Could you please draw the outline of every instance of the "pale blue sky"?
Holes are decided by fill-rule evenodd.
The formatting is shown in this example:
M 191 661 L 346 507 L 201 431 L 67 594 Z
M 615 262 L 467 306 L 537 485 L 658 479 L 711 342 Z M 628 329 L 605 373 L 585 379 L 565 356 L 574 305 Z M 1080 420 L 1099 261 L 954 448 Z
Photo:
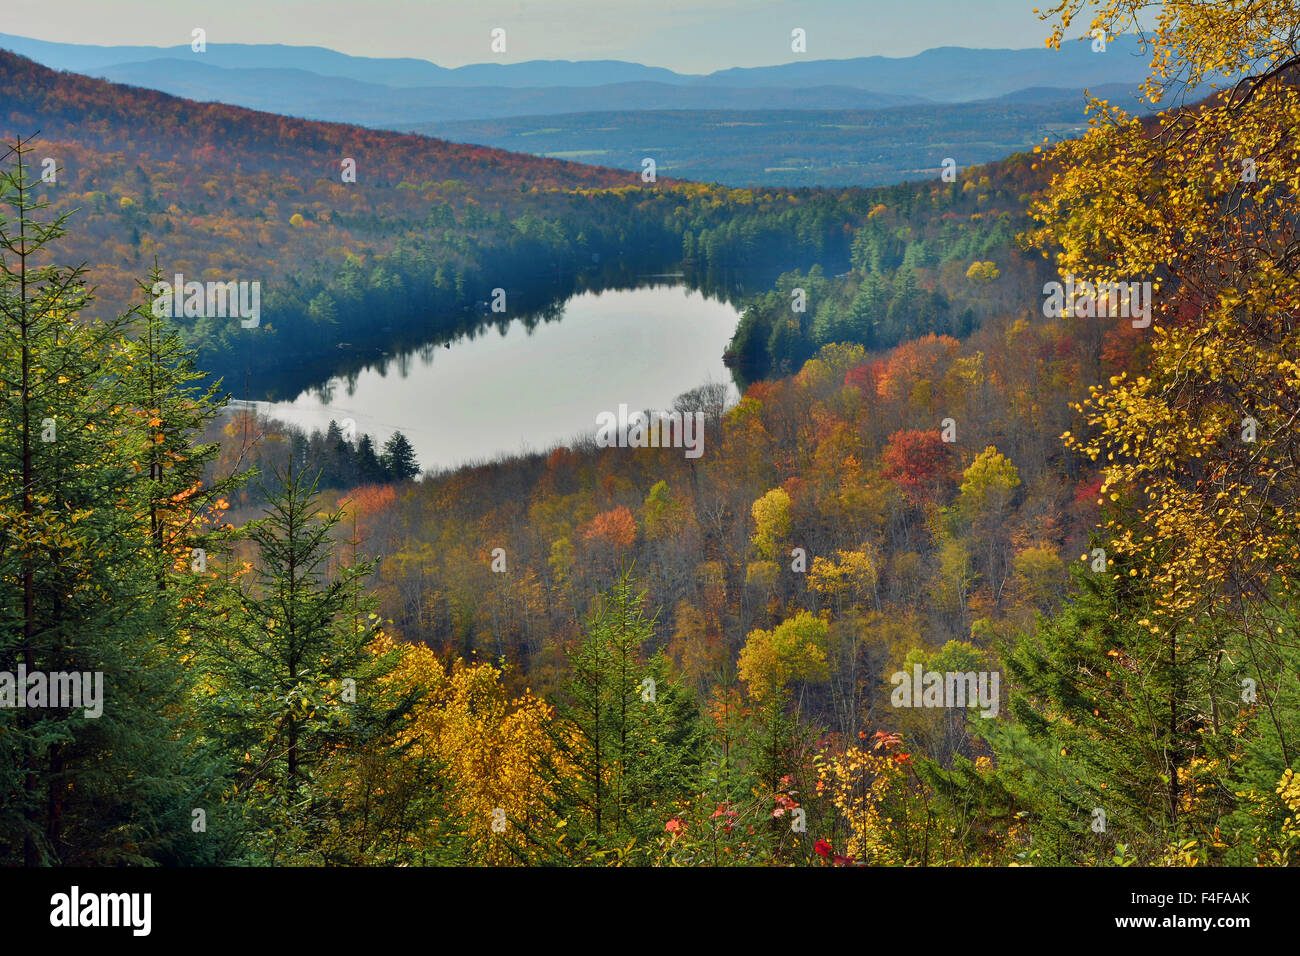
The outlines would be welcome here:
M 1041 46 L 1049 30 L 1032 11 L 1050 4 L 1044 0 L 53 0 L 3 0 L 0 32 L 70 43 L 169 45 L 187 43 L 195 26 L 206 29 L 209 42 L 281 43 L 324 46 L 355 55 L 419 57 L 451 68 L 473 62 L 542 59 L 624 59 L 696 74 L 734 66 L 753 66 L 790 62 L 790 29 L 800 27 L 807 31 L 808 59 L 833 59 L 872 55 L 907 56 L 937 46 L 1020 48 Z M 494 56 L 488 48 L 493 27 L 507 29 L 508 56 Z

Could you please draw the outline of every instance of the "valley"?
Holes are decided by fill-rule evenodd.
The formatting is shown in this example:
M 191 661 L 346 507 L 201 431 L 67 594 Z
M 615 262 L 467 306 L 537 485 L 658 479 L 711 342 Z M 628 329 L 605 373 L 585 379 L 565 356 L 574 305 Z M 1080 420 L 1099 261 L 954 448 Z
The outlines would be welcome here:
M 1122 2 L 1088 12 L 1069 0 L 1044 13 L 1044 49 L 936 47 L 904 56 L 803 57 L 811 31 L 782 22 L 734 67 L 676 5 L 634 22 L 670 63 L 506 57 L 505 26 L 468 24 L 502 59 L 454 65 L 340 52 L 371 20 L 331 24 L 340 49 L 284 42 L 96 46 L 0 36 L 0 687 L 0 861 L 15 867 L 384 869 L 400 880 L 415 867 L 587 867 L 1083 868 L 1292 866 L 1300 856 L 1298 599 L 1300 595 L 1300 339 L 1293 117 L 1300 59 L 1288 13 L 1192 2 L 1165 9 L 1154 29 Z M 552 11 L 597 50 L 629 30 L 580 0 Z M 83 675 L 94 707 L 48 706 L 44 674 Z M 924 29 L 952 37 L 987 26 L 931 4 Z

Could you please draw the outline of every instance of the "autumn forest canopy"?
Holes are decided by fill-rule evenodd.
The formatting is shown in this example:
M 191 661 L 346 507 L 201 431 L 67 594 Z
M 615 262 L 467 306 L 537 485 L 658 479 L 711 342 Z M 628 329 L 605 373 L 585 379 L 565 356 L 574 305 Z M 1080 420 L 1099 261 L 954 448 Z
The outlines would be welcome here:
M 730 188 L 192 101 L 49 69 L 0 50 L 0 654 L 0 861 L 15 866 L 1286 866 L 1300 864 L 1300 642 L 1300 279 L 1295 212 L 1300 186 L 1300 7 L 1275 0 L 1240 3 L 1058 0 L 1044 15 L 1049 46 L 1138 33 L 1152 67 L 1144 93 L 1162 109 L 1138 116 L 1096 99 L 1082 136 L 992 163 L 877 189 Z M 326 377 L 388 367 L 389 355 L 524 321 L 558 321 L 575 291 L 625 288 L 666 269 L 741 310 L 724 358 L 739 392 L 708 382 L 676 399 L 675 412 L 700 421 L 703 454 L 589 441 L 425 474 L 401 432 L 382 442 L 339 421 L 313 435 L 230 398 L 293 396 Z M 197 283 L 260 282 L 258 320 L 198 308 L 160 315 L 154 288 L 179 276 Z M 1054 311 L 1044 305 L 1052 281 L 1092 291 Z M 1227 75 L 1214 97 L 1189 104 L 1178 93 Z M 1138 307 L 1100 289 L 1145 292 Z

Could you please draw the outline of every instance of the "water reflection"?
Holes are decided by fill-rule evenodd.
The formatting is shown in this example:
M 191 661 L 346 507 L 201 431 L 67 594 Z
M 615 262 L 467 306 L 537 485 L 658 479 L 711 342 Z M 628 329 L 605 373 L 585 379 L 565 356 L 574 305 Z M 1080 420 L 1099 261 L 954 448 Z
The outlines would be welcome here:
M 578 293 L 563 304 L 525 317 L 503 319 L 471 329 L 450 343 L 425 343 L 397 354 L 378 356 L 362 366 L 307 390 L 290 402 L 256 403 L 263 411 L 310 430 L 349 418 L 381 443 L 399 428 L 411 440 L 425 469 L 445 468 L 522 451 L 538 451 L 594 433 L 596 414 L 626 404 L 635 409 L 669 409 L 677 395 L 707 383 L 731 383 L 721 357 L 739 319 L 738 311 L 726 301 L 676 283 L 673 275 L 641 288 Z

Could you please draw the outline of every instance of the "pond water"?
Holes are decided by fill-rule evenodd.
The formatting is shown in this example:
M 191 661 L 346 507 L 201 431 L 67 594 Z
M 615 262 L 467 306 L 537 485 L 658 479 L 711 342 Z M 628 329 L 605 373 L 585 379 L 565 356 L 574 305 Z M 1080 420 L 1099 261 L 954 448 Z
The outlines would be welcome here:
M 725 383 L 736 393 L 721 357 L 740 318 L 734 306 L 667 278 L 640 288 L 579 293 L 565 302 L 556 320 L 527 323 L 517 318 L 500 327 L 490 326 L 451 342 L 385 358 L 353 375 L 334 378 L 287 401 L 250 403 L 264 413 L 310 430 L 325 430 L 330 420 L 355 422 L 356 433 L 371 433 L 379 447 L 398 429 L 412 442 L 423 469 L 433 471 L 520 452 L 543 451 L 597 431 L 596 415 L 626 406 L 631 409 L 670 409 L 676 396 L 704 384 Z

